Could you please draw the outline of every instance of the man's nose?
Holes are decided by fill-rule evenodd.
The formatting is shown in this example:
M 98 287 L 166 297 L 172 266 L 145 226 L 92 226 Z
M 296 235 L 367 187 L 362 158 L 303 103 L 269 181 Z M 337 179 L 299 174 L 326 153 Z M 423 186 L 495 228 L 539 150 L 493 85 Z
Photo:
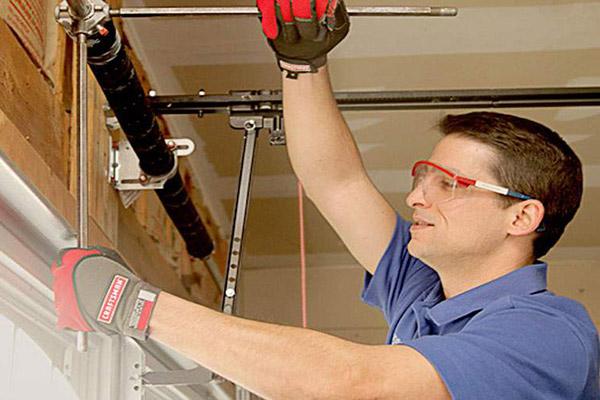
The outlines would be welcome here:
M 406 204 L 411 208 L 425 208 L 430 206 L 425 197 L 424 188 L 424 184 L 422 181 L 417 184 L 407 196 L 406 199 Z

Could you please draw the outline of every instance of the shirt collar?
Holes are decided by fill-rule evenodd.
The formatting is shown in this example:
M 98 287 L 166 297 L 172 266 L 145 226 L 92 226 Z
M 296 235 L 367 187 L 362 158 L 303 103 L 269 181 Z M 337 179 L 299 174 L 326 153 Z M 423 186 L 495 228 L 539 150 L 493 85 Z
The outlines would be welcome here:
M 430 309 L 430 316 L 435 323 L 439 326 L 444 325 L 468 314 L 482 309 L 490 303 L 502 297 L 513 295 L 526 295 L 546 290 L 547 286 L 546 279 L 547 263 L 543 262 L 538 263 L 526 266 L 512 272 L 494 280 L 474 288 L 437 304 Z

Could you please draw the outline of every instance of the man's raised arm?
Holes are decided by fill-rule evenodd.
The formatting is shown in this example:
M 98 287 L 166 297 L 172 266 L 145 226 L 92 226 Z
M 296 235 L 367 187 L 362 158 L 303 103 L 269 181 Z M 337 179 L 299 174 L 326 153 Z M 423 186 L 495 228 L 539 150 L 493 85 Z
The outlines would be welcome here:
M 298 0 L 289 8 L 289 1 L 259 0 L 258 4 L 262 14 L 263 29 L 283 71 L 283 94 L 284 118 L 288 152 L 295 172 L 305 188 L 307 194 L 336 231 L 353 255 L 368 271 L 373 272 L 391 237 L 395 226 L 395 212 L 373 185 L 366 172 L 353 137 L 337 106 L 333 95 L 326 65 L 326 54 L 347 35 L 349 27 L 349 20 L 342 2 Z

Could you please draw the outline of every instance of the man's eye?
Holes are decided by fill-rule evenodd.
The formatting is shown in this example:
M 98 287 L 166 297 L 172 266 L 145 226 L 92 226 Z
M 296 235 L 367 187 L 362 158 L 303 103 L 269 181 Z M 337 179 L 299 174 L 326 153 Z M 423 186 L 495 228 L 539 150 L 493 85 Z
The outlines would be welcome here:
M 454 187 L 454 181 L 452 180 L 444 179 L 442 183 L 445 188 L 450 189 Z

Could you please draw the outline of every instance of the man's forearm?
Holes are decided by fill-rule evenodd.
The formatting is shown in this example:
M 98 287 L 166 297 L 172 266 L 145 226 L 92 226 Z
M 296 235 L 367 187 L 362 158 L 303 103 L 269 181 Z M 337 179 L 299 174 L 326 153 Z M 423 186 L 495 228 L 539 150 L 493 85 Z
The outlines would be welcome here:
M 163 292 L 159 297 L 150 326 L 150 337 L 180 352 L 200 364 L 266 398 L 341 398 L 352 389 L 358 354 L 363 346 L 310 330 L 252 321 L 222 314 Z
M 327 65 L 314 74 L 300 74 L 297 80 L 283 78 L 283 93 L 284 115 L 288 151 L 294 170 L 309 194 L 330 189 L 332 185 L 343 184 L 348 181 L 365 175 L 364 167 L 354 140 L 338 108 L 332 92 Z

